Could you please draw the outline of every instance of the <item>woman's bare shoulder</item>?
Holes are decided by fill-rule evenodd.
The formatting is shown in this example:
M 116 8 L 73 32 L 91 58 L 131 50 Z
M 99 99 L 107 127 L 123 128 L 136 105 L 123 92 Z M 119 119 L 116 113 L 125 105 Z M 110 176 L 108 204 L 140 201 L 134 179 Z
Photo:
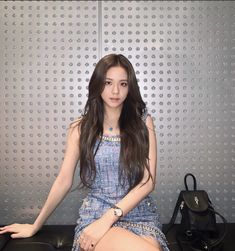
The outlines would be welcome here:
M 71 123 L 70 122 L 69 128 L 71 129 L 72 127 L 72 129 L 80 127 L 81 121 L 82 121 L 82 117 L 80 117 L 76 119 Z
M 149 114 L 148 114 L 146 118 L 146 125 L 148 129 L 154 132 L 155 132 L 155 127 L 152 116 Z
M 80 137 L 80 127 L 82 119 L 82 117 L 80 117 L 78 118 L 71 123 L 70 124 L 68 130 L 68 137 L 71 141 L 72 140 L 78 141 Z

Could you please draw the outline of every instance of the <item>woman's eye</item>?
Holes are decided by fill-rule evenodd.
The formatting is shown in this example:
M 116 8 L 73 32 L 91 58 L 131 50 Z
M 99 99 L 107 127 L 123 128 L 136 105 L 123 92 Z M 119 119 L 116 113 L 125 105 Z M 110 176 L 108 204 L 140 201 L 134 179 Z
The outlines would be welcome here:
M 126 84 L 128 83 L 124 82 L 120 84 L 125 87 L 126 86 L 128 85 Z
M 109 81 L 105 81 L 105 85 L 108 85 L 112 83 Z

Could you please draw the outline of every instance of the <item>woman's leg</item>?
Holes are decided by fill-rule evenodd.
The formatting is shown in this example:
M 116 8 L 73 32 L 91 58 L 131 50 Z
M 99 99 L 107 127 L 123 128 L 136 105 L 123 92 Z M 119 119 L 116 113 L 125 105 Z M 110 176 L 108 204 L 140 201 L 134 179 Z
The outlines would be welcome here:
M 102 238 L 97 244 L 94 250 L 95 251 L 133 251 L 131 250 L 138 251 L 161 251 L 161 249 L 157 242 L 155 246 L 154 242 L 151 243 L 150 241 L 139 236 L 125 229 L 118 227 L 112 227 Z
M 160 245 L 153 237 L 147 236 L 141 236 L 142 238 L 149 242 L 153 245 L 157 247 L 160 251 L 163 251 L 162 247 Z

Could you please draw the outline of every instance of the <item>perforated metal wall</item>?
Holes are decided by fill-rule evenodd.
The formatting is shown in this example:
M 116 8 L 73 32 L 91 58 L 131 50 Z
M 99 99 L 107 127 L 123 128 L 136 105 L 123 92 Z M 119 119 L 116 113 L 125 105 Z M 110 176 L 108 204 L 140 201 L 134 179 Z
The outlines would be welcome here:
M 87 91 L 87 85 L 95 64 L 100 57 L 111 52 L 121 53 L 127 56 L 134 65 L 142 94 L 154 119 L 158 138 L 158 154 L 157 187 L 154 193 L 163 223 L 169 220 L 179 192 L 183 187 L 183 177 L 186 172 L 194 172 L 198 179 L 198 187 L 208 191 L 217 209 L 230 221 L 235 220 L 235 171 L 235 100 L 235 62 L 235 3 L 231 1 L 107 1 L 74 1 L 22 2 L 9 1 L 0 3 L 0 26 L 1 30 L 0 41 L 1 60 L 0 65 L 0 208 L 1 225 L 14 222 L 32 222 L 39 211 L 59 170 L 63 156 L 67 130 L 69 123 L 79 116 L 85 104 Z M 77 211 L 83 196 L 82 192 L 76 191 L 69 194 L 64 201 L 48 220 L 49 224 L 74 224 L 78 216 Z M 76 177 L 74 186 L 79 181 Z

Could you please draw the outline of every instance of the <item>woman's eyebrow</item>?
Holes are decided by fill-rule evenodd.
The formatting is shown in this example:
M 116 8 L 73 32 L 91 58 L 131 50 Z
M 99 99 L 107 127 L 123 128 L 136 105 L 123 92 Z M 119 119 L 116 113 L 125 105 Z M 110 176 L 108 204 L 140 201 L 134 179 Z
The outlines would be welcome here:
M 110 80 L 114 80 L 111 78 L 106 77 L 106 79 Z M 118 80 L 121 81 L 127 81 L 127 79 L 120 79 L 122 80 Z

